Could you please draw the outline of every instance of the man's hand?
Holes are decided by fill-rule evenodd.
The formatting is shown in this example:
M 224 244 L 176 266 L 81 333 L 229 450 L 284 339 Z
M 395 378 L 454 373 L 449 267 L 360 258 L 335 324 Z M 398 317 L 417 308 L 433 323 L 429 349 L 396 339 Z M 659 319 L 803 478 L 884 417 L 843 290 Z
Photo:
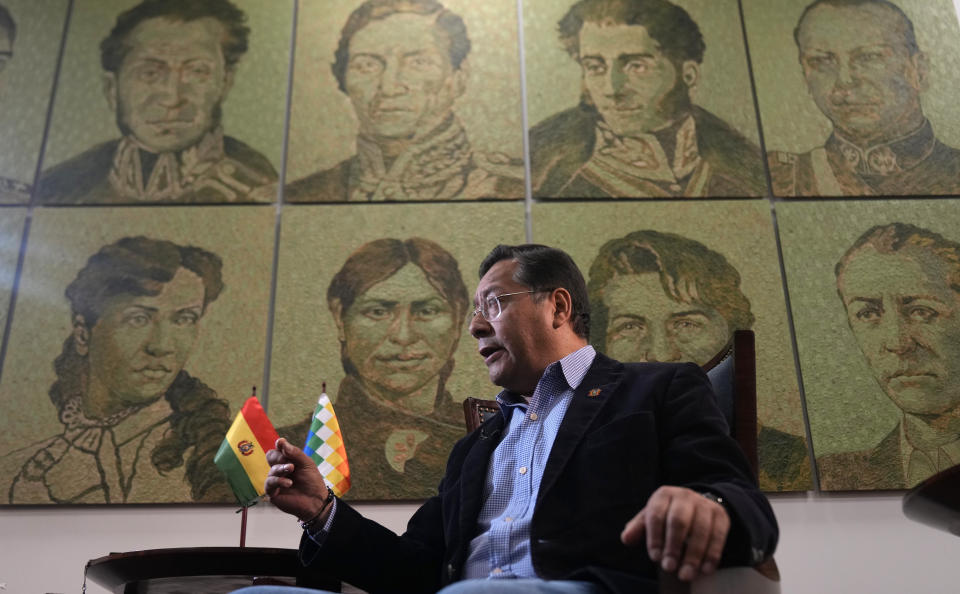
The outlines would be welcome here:
M 730 517 L 723 506 L 690 489 L 679 487 L 664 486 L 657 489 L 649 499 L 646 505 L 625 527 L 620 537 L 624 544 L 637 546 L 642 543 L 645 534 L 649 557 L 655 562 L 659 562 L 664 571 L 671 572 L 679 570 L 676 577 L 685 581 L 691 581 L 701 574 L 709 574 L 717 569 L 730 526 Z
M 270 450 L 266 453 L 266 458 L 271 467 L 264 485 L 265 491 L 274 505 L 283 511 L 296 516 L 303 521 L 311 520 L 321 510 L 326 498 L 327 488 L 322 476 L 313 461 L 300 449 L 292 445 L 285 438 L 279 438 L 275 445 L 276 449 Z

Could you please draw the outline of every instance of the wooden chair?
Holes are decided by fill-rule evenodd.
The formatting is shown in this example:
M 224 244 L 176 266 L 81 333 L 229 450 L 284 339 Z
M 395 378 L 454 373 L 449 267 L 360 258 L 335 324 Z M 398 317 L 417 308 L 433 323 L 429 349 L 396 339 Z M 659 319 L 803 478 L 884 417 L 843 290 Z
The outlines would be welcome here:
M 737 330 L 719 353 L 703 366 L 718 398 L 718 403 L 729 425 L 731 434 L 747 457 L 756 478 L 758 471 L 756 389 L 755 338 L 752 330 Z M 772 558 L 755 567 L 726 567 L 711 575 L 699 578 L 693 582 L 682 582 L 672 574 L 660 572 L 660 593 L 665 594 L 776 594 L 780 592 L 780 574 L 775 562 Z M 467 432 L 473 432 L 486 419 L 499 412 L 499 404 L 494 400 L 485 400 L 468 397 L 463 404 Z

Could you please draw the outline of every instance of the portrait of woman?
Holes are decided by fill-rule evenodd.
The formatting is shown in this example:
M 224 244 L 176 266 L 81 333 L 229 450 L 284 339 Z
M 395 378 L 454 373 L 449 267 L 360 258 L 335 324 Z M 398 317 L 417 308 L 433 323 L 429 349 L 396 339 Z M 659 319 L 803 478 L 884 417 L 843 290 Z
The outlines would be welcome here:
M 12 479 L 3 495 L 5 503 L 114 503 L 177 500 L 186 487 L 193 501 L 228 501 L 231 496 L 226 483 L 211 461 L 230 423 L 229 406 L 216 392 L 183 369 L 193 349 L 204 313 L 223 289 L 221 257 L 206 250 L 142 236 L 123 238 L 102 248 L 90 258 L 64 291 L 71 308 L 72 330 L 53 364 L 57 378 L 47 392 L 62 425 L 62 432 L 19 448 L 0 459 L 3 476 Z
M 467 292 L 456 259 L 442 247 L 429 240 L 415 237 L 404 240 L 387 238 L 367 242 L 350 255 L 328 285 L 327 304 L 335 322 L 345 376 L 340 385 L 334 404 L 350 462 L 352 486 L 349 496 L 359 499 L 411 499 L 427 497 L 434 492 L 443 472 L 449 449 L 464 433 L 462 406 L 446 388 L 468 307 Z M 309 426 L 309 417 L 304 422 L 278 430 L 296 442 L 302 441 Z

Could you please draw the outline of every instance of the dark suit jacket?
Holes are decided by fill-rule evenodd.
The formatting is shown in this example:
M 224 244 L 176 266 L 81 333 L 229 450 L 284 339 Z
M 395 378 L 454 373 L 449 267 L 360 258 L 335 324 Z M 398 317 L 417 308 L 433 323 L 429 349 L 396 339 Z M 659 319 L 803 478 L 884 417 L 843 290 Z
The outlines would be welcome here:
M 620 532 L 656 489 L 663 485 L 678 485 L 722 495 L 733 522 L 723 557 L 723 564 L 752 564 L 772 553 L 778 537 L 776 520 L 766 499 L 757 489 L 746 459 L 730 437 L 705 375 L 696 364 L 623 364 L 599 354 L 574 395 L 549 456 L 536 503 L 531 529 L 533 564 L 539 576 L 548 579 L 583 579 L 603 584 L 610 592 L 645 592 L 655 588 L 656 569 L 643 547 L 629 548 L 620 543 Z M 337 514 L 322 549 L 305 536 L 300 549 L 302 562 L 372 592 L 432 592 L 460 578 L 476 528 L 488 463 L 504 428 L 504 417 L 496 415 L 454 446 L 438 494 L 427 501 L 410 520 L 405 534 L 399 536 L 362 516 L 342 502 L 338 502 Z

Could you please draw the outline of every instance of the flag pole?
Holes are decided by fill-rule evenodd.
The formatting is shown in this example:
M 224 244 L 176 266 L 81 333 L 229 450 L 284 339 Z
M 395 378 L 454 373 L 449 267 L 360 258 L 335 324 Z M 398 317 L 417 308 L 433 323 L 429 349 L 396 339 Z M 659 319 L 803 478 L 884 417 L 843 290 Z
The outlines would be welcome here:
M 242 506 L 241 513 L 241 520 L 240 541 L 239 548 L 245 548 L 246 533 L 247 523 L 247 517 L 248 507 L 246 504 Z M 255 384 L 252 388 L 252 396 L 256 398 L 256 387 Z

